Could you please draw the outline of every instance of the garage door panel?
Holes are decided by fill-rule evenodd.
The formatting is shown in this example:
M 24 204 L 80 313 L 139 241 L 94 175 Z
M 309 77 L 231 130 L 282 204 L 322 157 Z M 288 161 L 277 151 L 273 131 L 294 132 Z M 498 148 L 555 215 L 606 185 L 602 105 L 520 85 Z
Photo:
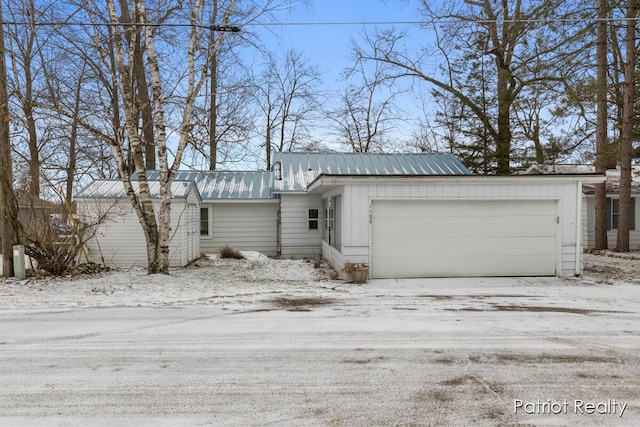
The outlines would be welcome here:
M 429 271 L 429 277 L 451 277 L 454 270 L 456 276 L 476 277 L 485 276 L 535 276 L 540 274 L 536 265 L 556 262 L 554 255 L 531 256 L 490 257 L 458 258 L 434 256 L 427 260 L 420 257 L 407 257 L 400 260 L 381 257 L 372 257 L 372 267 L 378 264 L 389 265 L 389 270 L 384 270 L 390 277 L 399 278 L 422 277 L 412 273 L 416 264 L 421 264 L 425 270 Z M 377 277 L 373 269 L 373 277 Z M 501 272 L 496 275 L 496 271 Z
M 554 275 L 556 267 L 556 242 L 557 224 L 556 201 L 549 200 L 374 200 L 372 204 L 371 252 L 371 267 L 372 277 L 402 277 L 512 275 Z
M 541 230 L 549 230 L 549 235 L 553 236 L 553 229 L 556 220 L 556 216 L 534 216 L 528 215 L 515 218 L 510 216 L 471 218 L 462 219 L 458 218 L 444 218 L 427 220 L 423 218 L 418 219 L 416 227 L 407 227 L 405 221 L 409 220 L 405 216 L 401 222 L 397 218 L 388 222 L 376 232 L 376 237 L 388 238 L 401 237 L 430 239 L 446 237 L 450 238 L 474 236 L 482 237 L 531 236 L 539 236 Z M 376 221 L 385 221 L 383 219 L 376 217 Z
M 440 200 L 436 201 L 418 200 L 386 200 L 373 202 L 377 204 L 376 215 L 382 218 L 384 217 L 397 218 L 397 213 L 395 204 L 402 205 L 407 217 L 473 217 L 509 215 L 529 215 L 536 216 L 549 214 L 549 204 L 554 204 L 553 200 L 518 200 L 516 205 L 513 200 Z M 509 211 L 504 211 L 507 204 Z
M 377 256 L 388 257 L 412 257 L 418 254 L 422 257 L 436 257 L 440 256 L 461 257 L 490 256 L 505 256 L 512 255 L 517 256 L 543 254 L 548 253 L 549 246 L 554 244 L 554 237 L 522 237 L 518 239 L 508 238 L 500 238 L 492 239 L 490 245 L 485 238 L 448 238 L 430 239 L 428 243 L 418 241 L 414 239 L 401 238 L 389 239 L 389 244 L 379 248 L 375 252 Z

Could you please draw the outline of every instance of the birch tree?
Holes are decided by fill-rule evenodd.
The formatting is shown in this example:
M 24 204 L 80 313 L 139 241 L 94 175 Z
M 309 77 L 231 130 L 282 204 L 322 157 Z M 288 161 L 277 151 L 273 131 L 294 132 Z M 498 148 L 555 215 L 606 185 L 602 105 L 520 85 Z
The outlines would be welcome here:
M 169 274 L 169 250 L 171 195 L 171 184 L 178 168 L 190 134 L 191 120 L 195 99 L 206 79 L 206 68 L 197 67 L 198 54 L 202 53 L 201 41 L 204 36 L 202 29 L 209 28 L 203 21 L 203 0 L 195 0 L 189 3 L 189 32 L 184 71 L 187 80 L 182 82 L 183 96 L 180 103 L 182 112 L 177 134 L 176 148 L 173 152 L 173 162 L 169 161 L 167 129 L 165 114 L 167 103 L 156 39 L 159 28 L 151 22 L 145 1 L 136 1 L 131 4 L 132 19 L 127 22 L 121 22 L 122 11 L 117 7 L 114 0 L 107 0 L 106 3 L 113 32 L 112 40 L 116 63 L 116 67 L 113 71 L 113 77 L 122 99 L 125 118 L 126 137 L 131 147 L 131 153 L 139 188 L 137 193 L 126 168 L 126 159 L 122 137 L 112 141 L 111 147 L 125 190 L 138 217 L 146 239 L 149 274 L 161 273 Z M 146 173 L 142 147 L 142 138 L 138 124 L 137 96 L 131 83 L 134 72 L 136 53 L 145 56 L 152 94 L 155 143 L 157 150 L 157 165 L 159 169 L 159 208 L 156 216 L 149 184 Z M 215 52 L 215 48 L 205 49 L 205 55 L 210 56 Z M 221 28 L 228 24 L 229 15 L 225 15 Z M 138 41 L 143 48 L 137 51 Z

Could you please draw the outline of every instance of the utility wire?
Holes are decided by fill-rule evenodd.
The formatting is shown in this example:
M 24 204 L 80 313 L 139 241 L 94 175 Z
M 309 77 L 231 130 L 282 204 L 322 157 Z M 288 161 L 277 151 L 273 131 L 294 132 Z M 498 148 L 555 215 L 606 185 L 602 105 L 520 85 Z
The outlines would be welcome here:
M 105 26 L 109 27 L 116 26 L 121 26 L 125 27 L 129 26 L 136 27 L 193 27 L 221 32 L 240 32 L 241 28 L 237 26 L 202 25 L 201 24 L 179 23 L 164 23 L 160 24 L 154 23 L 134 23 L 121 22 L 117 23 L 107 22 L 102 23 L 84 22 L 69 21 L 55 22 L 21 21 L 2 21 L 0 25 L 30 26 L 34 27 L 43 26 L 64 27 L 62 26 L 83 26 L 100 27 Z
M 508 19 L 502 20 L 496 19 L 492 20 L 486 19 L 466 19 L 456 18 L 421 21 L 331 21 L 313 22 L 309 21 L 293 22 L 255 22 L 239 26 L 224 26 L 166 22 L 161 24 L 147 23 L 128 23 L 122 22 L 116 23 L 108 22 L 100 23 L 69 21 L 53 22 L 13 21 L 4 21 L 0 23 L 4 25 L 29 26 L 91 26 L 95 27 L 104 26 L 167 27 L 195 27 L 214 31 L 227 32 L 240 32 L 241 28 L 250 26 L 273 27 L 281 26 L 285 27 L 320 26 L 359 26 L 392 25 L 417 25 L 463 23 L 462 22 L 483 24 L 496 23 L 558 23 L 605 22 L 628 21 L 640 21 L 640 17 L 631 18 L 625 17 L 618 18 L 591 19 L 579 18 L 556 18 L 534 19 Z

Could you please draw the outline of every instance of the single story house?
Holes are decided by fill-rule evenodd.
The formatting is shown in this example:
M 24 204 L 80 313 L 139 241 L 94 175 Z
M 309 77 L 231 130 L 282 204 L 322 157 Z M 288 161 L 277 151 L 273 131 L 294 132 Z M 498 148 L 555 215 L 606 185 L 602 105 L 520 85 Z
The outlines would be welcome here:
M 617 232 L 617 227 L 619 211 L 620 169 L 608 169 L 606 173 L 606 179 L 605 183 L 606 191 L 607 235 L 608 247 L 613 250 L 616 246 Z M 632 173 L 630 215 L 630 250 L 640 250 L 640 199 L 640 166 L 632 166 Z M 591 185 L 585 185 L 583 203 L 583 248 L 590 249 L 595 248 L 595 187 Z M 529 168 L 528 173 L 549 174 L 562 174 L 591 173 L 595 171 L 595 167 L 591 165 L 536 165 Z
M 272 171 L 260 172 L 181 171 L 175 178 L 195 183 L 201 197 L 199 229 L 201 252 L 212 252 L 227 244 L 239 250 L 258 250 L 272 256 L 326 258 L 338 271 L 348 262 L 369 264 L 371 278 L 471 276 L 570 276 L 582 274 L 582 210 L 583 184 L 602 182 L 604 178 L 591 173 L 563 175 L 473 176 L 453 155 L 438 153 L 401 154 L 347 153 L 315 153 L 275 153 Z M 157 172 L 151 171 L 148 178 L 157 180 Z
M 147 267 L 146 241 L 138 218 L 131 205 L 121 180 L 96 180 L 83 189 L 75 196 L 78 220 L 88 224 L 94 224 L 101 218 L 95 229 L 95 234 L 86 242 L 86 250 L 90 260 L 106 266 L 126 268 L 136 266 Z M 200 210 L 201 198 L 195 183 L 191 181 L 174 180 L 171 187 L 172 196 L 170 218 L 171 227 L 169 257 L 171 267 L 180 267 L 185 266 L 200 256 Z M 150 181 L 150 190 L 156 212 L 159 208 L 159 181 Z M 133 182 L 134 190 L 138 191 L 137 182 Z
M 215 253 L 227 245 L 237 250 L 251 250 L 261 252 L 268 256 L 278 256 L 278 225 L 279 199 L 272 193 L 273 185 L 273 173 L 262 171 L 178 171 L 174 179 L 194 182 L 198 189 L 202 201 L 200 205 L 200 244 L 202 253 Z M 147 171 L 148 180 L 159 180 L 159 171 Z M 310 255 L 302 253 L 302 256 Z

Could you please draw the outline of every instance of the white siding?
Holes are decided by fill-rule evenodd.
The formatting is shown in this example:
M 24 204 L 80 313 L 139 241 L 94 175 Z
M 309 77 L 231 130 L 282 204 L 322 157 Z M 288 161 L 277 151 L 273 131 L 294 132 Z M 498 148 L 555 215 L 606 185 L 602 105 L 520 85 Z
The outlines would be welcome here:
M 368 262 L 368 260 L 364 260 L 362 261 L 347 259 L 347 257 L 339 251 L 324 241 L 322 241 L 322 251 L 324 259 L 345 279 L 347 278 L 346 274 L 342 270 L 344 265 L 347 261 L 354 262 Z
M 224 202 L 220 203 L 208 204 L 203 203 L 202 207 L 209 207 L 212 211 L 210 215 L 210 229 L 211 236 L 200 236 L 201 252 L 210 253 L 217 253 L 223 246 L 227 245 L 237 250 L 258 251 L 270 256 L 274 256 L 278 253 L 276 249 L 277 233 L 277 216 L 278 202 Z
M 321 233 L 323 217 L 321 200 L 320 195 L 292 194 L 282 194 L 280 207 L 281 223 L 281 255 L 288 258 L 293 257 L 297 258 L 308 257 L 315 258 L 319 256 L 321 252 Z M 308 209 L 318 209 L 320 215 L 319 222 L 319 226 L 317 230 L 309 230 L 308 223 Z
M 147 267 L 147 257 L 145 237 L 137 216 L 127 199 L 77 199 L 79 217 L 91 222 L 101 215 L 108 212 L 107 219 L 99 225 L 93 238 L 87 242 L 86 248 L 91 261 L 111 267 L 127 268 L 135 266 Z M 171 205 L 171 223 L 169 255 L 170 267 L 177 267 L 185 266 L 199 256 L 198 240 L 199 226 L 193 231 L 193 225 L 189 226 L 189 211 L 199 210 L 199 200 L 196 192 L 192 191 L 187 199 L 173 199 Z M 159 201 L 153 201 L 156 212 L 159 208 Z
M 575 272 L 576 245 L 577 187 L 576 183 L 567 182 L 557 183 L 520 183 L 516 182 L 510 183 L 503 182 L 483 183 L 478 182 L 468 183 L 453 182 L 449 183 L 408 183 L 403 185 L 369 183 L 345 185 L 343 189 L 343 201 L 342 252 L 350 261 L 359 262 L 364 257 L 369 260 L 370 235 L 369 212 L 371 200 L 380 199 L 498 199 L 529 199 L 556 200 L 558 204 L 558 214 L 561 219 L 558 232 L 558 250 L 559 258 L 558 263 L 560 276 L 573 276 Z
M 584 214 L 587 218 L 585 231 L 583 235 L 583 247 L 591 249 L 595 247 L 595 196 L 591 195 L 586 195 Z M 630 230 L 630 250 L 640 250 L 640 197 L 635 197 L 636 201 L 635 202 L 635 230 Z M 617 235 L 617 229 L 607 231 L 607 241 L 609 249 L 613 249 L 616 247 Z

